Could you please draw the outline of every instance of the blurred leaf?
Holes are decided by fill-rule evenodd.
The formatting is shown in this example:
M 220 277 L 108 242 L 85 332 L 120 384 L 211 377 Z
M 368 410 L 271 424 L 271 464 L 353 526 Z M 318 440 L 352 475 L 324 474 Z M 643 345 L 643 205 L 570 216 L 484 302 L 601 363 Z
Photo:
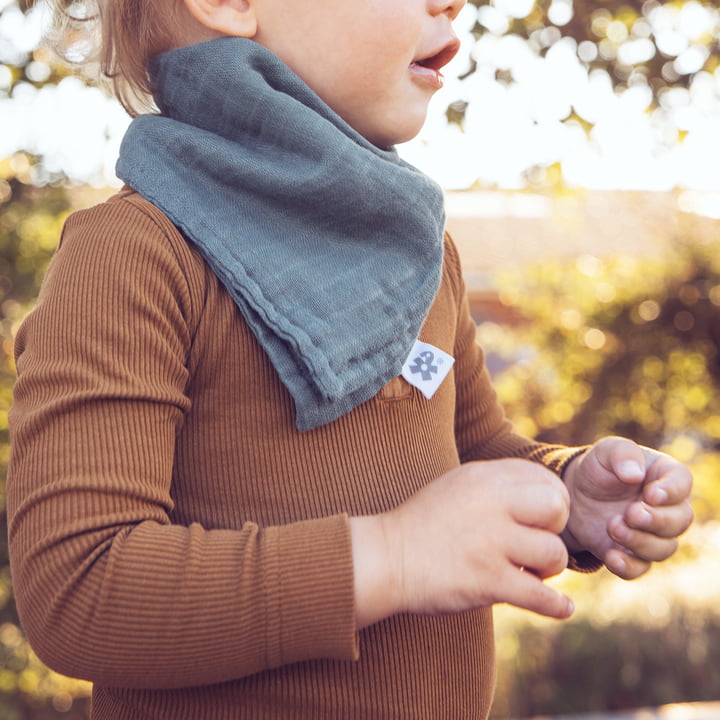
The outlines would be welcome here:
M 550 47 L 565 39 L 572 39 L 578 58 L 588 71 L 605 71 L 617 92 L 640 86 L 646 87 L 652 96 L 652 107 L 661 107 L 663 95 L 669 89 L 690 87 L 694 79 L 702 74 L 711 76 L 720 63 L 720 11 L 713 0 L 540 0 L 514 3 L 503 0 L 469 0 L 479 11 L 474 33 L 477 40 L 487 33 L 512 34 L 523 39 L 527 47 L 537 55 L 544 56 Z M 474 57 L 466 77 L 482 69 Z M 565 122 L 577 119 L 587 128 L 588 122 L 574 111 Z M 508 83 L 515 82 L 511 71 L 504 71 L 503 78 Z M 525 14 L 517 18 L 511 13 Z

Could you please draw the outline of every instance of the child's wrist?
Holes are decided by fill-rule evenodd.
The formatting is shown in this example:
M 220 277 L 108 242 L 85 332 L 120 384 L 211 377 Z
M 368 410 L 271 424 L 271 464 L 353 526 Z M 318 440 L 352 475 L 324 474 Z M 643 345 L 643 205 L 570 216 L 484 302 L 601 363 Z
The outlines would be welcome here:
M 358 630 L 399 612 L 402 608 L 400 585 L 393 560 L 392 550 L 388 537 L 387 518 L 384 514 L 350 518 L 350 524 L 354 569 L 356 626 Z
M 562 475 L 563 481 L 568 491 L 570 502 L 570 507 L 568 521 L 566 527 L 561 533 L 561 537 L 564 542 L 569 553 L 573 554 L 586 551 L 584 545 L 580 542 L 572 531 L 571 526 L 578 512 L 577 501 L 575 495 L 575 483 L 578 466 L 585 454 L 584 452 L 571 460 L 566 467 Z
M 567 526 L 562 532 L 560 536 L 564 543 L 569 554 L 577 554 L 586 550 L 582 544 L 578 541 Z

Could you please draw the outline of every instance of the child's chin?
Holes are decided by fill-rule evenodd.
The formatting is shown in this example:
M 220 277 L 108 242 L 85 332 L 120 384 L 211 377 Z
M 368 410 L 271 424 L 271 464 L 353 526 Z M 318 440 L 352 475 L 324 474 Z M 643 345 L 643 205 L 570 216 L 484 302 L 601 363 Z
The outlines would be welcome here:
M 419 133 L 424 123 L 424 116 L 421 122 L 399 129 L 395 132 L 380 136 L 370 142 L 379 147 L 385 149 L 408 142 L 415 138 Z

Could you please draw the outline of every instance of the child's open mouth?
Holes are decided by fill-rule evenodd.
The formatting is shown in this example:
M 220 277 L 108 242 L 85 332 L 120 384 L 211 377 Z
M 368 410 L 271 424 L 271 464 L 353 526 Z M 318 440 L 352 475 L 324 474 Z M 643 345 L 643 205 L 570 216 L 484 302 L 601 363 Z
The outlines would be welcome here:
M 454 38 L 438 51 L 433 54 L 414 60 L 409 66 L 414 75 L 439 88 L 443 83 L 443 77 L 440 71 L 442 67 L 448 64 L 458 52 L 460 45 L 458 38 Z

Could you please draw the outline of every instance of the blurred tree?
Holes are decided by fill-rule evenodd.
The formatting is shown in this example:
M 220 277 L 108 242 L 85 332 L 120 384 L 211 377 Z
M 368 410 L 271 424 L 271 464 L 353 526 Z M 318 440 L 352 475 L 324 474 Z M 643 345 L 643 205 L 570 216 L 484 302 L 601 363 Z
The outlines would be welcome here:
M 706 471 L 698 474 L 700 521 L 720 514 L 720 484 L 715 480 L 720 453 L 720 259 L 717 254 L 717 223 L 695 223 L 687 217 L 669 254 L 651 258 L 582 256 L 575 262 L 545 262 L 531 268 L 508 270 L 497 277 L 501 301 L 512 309 L 520 321 L 514 328 L 486 322 L 479 327 L 479 341 L 488 351 L 505 358 L 508 367 L 494 379 L 502 401 L 522 432 L 546 441 L 582 445 L 609 433 L 623 435 L 649 446 L 662 448 L 686 462 L 700 462 Z
M 477 9 L 477 18 L 472 33 L 478 43 L 489 35 L 511 37 L 524 43 L 530 52 L 542 57 L 561 40 L 571 40 L 578 59 L 589 73 L 602 73 L 617 91 L 643 88 L 648 93 L 648 106 L 670 109 L 689 103 L 690 93 L 701 94 L 704 90 L 718 98 L 717 81 L 720 64 L 720 12 L 714 0 L 492 0 L 469 0 Z M 510 84 L 517 81 L 512 67 L 482 67 L 474 52 L 466 76 L 481 70 L 494 73 L 497 81 Z M 448 119 L 461 123 L 467 103 L 459 102 L 448 108 Z M 592 124 L 592 117 L 584 117 L 575 106 L 566 119 L 578 121 L 585 126 Z
M 50 50 L 42 46 L 42 36 L 47 16 L 45 7 L 30 2 L 10 0 L 0 0 L 0 98 L 12 97 L 18 86 L 26 83 L 36 88 L 56 84 L 71 73 L 71 69 L 57 62 Z
M 535 52 L 542 54 L 562 37 L 572 38 L 577 44 L 578 57 L 591 69 L 605 69 L 619 87 L 628 87 L 635 81 L 647 81 L 658 93 L 667 87 L 688 84 L 695 74 L 702 71 L 714 73 L 720 63 L 720 47 L 717 42 L 720 25 L 717 3 L 709 0 L 515 0 L 470 0 L 478 9 L 478 19 L 474 31 L 477 37 L 488 31 L 516 34 L 526 40 Z
M 720 621 L 711 608 L 692 612 L 680 608 L 670 619 L 646 627 L 633 618 L 604 626 L 589 619 L 578 619 L 565 625 L 554 626 L 517 623 L 513 649 L 513 672 L 502 673 L 491 717 L 501 720 L 511 717 L 550 717 L 589 712 L 617 712 L 676 703 L 716 701 L 720 674 L 718 663 L 720 659 Z

